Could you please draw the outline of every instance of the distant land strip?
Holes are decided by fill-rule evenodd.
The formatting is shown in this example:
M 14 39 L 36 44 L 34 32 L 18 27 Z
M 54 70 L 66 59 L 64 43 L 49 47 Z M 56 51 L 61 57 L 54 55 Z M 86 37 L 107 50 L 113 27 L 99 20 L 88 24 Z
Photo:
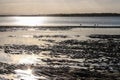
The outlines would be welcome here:
M 67 27 L 67 29 L 76 28 L 120 28 L 120 26 L 0 26 L 0 28 L 62 28 L 66 29 Z
M 58 17 L 56 16 L 61 17 L 76 17 L 80 16 L 81 17 L 111 17 L 109 16 L 118 17 L 119 16 L 120 18 L 120 13 L 72 13 L 66 14 L 60 13 L 62 14 L 44 14 L 30 15 L 10 15 L 4 14 L 6 15 L 0 15 L 1 17 L 4 16 L 2 17 L 6 16 L 4 17 L 11 16 L 55 16 Z

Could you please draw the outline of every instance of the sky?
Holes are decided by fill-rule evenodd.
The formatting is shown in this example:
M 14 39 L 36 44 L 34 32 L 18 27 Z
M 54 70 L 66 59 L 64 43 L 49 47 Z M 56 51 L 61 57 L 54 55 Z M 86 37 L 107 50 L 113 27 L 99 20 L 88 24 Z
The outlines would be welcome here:
M 65 13 L 120 13 L 120 0 L 0 0 L 0 13 L 1 15 L 8 14 L 20 15 L 25 14 L 29 15 L 42 14 L 48 14 Z

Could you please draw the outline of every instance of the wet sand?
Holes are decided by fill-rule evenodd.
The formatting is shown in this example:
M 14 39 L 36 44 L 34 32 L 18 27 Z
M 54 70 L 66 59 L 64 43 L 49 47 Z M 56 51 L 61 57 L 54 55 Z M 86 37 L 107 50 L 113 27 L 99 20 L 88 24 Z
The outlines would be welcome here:
M 114 79 L 119 80 L 120 78 L 120 67 L 119 69 L 120 63 L 119 59 L 120 57 L 120 29 L 118 28 L 87 28 L 71 27 L 73 28 L 67 27 L 64 28 L 56 27 L 47 28 L 49 27 L 42 28 L 36 27 L 18 27 L 20 28 L 14 27 L 1 27 L 0 30 L 0 55 L 1 53 L 0 60 L 0 80 L 97 80 L 110 80 Z

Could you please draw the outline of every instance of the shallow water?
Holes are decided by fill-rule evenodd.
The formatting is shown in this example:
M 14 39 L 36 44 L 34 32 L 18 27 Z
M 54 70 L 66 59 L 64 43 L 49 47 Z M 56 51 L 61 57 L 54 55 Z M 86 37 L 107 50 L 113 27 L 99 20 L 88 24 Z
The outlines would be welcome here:
M 97 24 L 101 26 L 120 26 L 120 17 L 37 17 L 39 16 L 35 17 L 34 16 L 32 17 L 24 17 L 26 16 L 22 17 L 22 16 L 20 17 L 0 17 L 0 25 L 9 25 L 14 26 L 12 25 L 17 25 L 21 26 L 19 25 L 26 26 L 24 25 L 29 26 L 39 26 L 43 25 L 48 26 L 64 26 L 66 25 L 68 26 L 75 25 L 73 26 L 77 25 L 77 26 L 81 24 L 81 25 L 86 26 L 95 26 L 93 25 Z

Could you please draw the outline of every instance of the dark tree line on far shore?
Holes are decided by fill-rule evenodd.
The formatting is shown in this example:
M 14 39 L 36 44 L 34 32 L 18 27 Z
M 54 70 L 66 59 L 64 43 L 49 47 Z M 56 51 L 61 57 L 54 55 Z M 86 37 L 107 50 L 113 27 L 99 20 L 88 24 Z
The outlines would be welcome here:
M 62 17 L 67 16 L 65 17 L 69 16 L 68 17 L 70 16 L 77 17 L 77 16 L 84 17 L 104 17 L 115 16 L 113 17 L 117 16 L 115 17 L 120 16 L 120 13 L 60 13 L 58 14 L 39 14 L 25 15 L 13 15 L 15 14 L 11 15 L 0 15 L 1 16 L 60 16 L 60 17 L 64 16 Z

